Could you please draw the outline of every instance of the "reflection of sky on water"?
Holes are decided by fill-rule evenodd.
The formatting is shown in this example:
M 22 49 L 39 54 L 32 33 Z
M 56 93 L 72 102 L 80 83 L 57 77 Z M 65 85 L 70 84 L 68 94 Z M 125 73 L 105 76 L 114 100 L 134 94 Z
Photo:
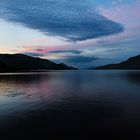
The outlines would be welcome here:
M 25 74 L 17 75 L 19 74 L 11 75 L 1 75 L 0 80 L 0 93 L 1 103 L 3 98 L 7 98 L 11 100 L 13 99 L 10 97 L 15 97 L 15 100 L 16 99 L 20 98 L 21 102 L 23 100 L 28 100 L 32 101 L 32 99 L 41 100 L 41 99 L 45 99 L 45 101 L 49 101 L 49 99 L 58 97 L 56 98 L 59 100 L 66 98 L 76 97 L 78 98 L 80 97 L 92 99 L 91 98 L 98 99 L 105 98 L 109 99 L 122 100 L 127 96 L 127 101 L 130 93 L 131 94 L 135 89 L 135 94 L 138 93 L 139 89 L 138 83 L 139 79 L 139 72 L 127 72 L 115 71 L 117 72 L 112 71 L 106 72 L 108 71 L 90 71 L 84 72 L 80 71 L 81 72 L 57 72 L 39 73 L 41 74 L 33 73 L 27 75 Z
M 10 127 L 15 127 L 16 131 L 18 125 L 25 126 L 28 130 L 29 125 L 39 122 L 39 131 L 48 130 L 48 134 L 55 127 L 57 131 L 56 133 L 63 128 L 63 130 L 67 130 L 71 129 L 75 130 L 80 129 L 80 132 L 86 128 L 90 130 L 102 131 L 113 130 L 115 134 L 117 128 L 122 127 L 118 130 L 122 130 L 122 129 L 131 131 L 131 127 L 140 127 L 140 120 L 139 122 L 140 115 L 139 111 L 140 107 L 140 97 L 139 93 L 140 89 L 139 83 L 140 75 L 139 71 L 83 71 L 55 72 L 51 71 L 53 72 L 41 73 L 22 74 L 0 75 L 0 121 L 1 123 L 0 128 L 3 128 L 3 123 L 9 126 L 9 122 L 10 123 L 14 124 Z M 41 123 L 44 124 L 42 129 Z M 17 121 L 19 123 L 16 127 Z
M 140 77 L 140 73 L 138 72 L 133 72 L 109 71 L 89 71 L 85 72 L 81 71 L 79 72 L 55 72 L 41 73 L 39 74 L 35 73 L 27 74 L 1 75 L 0 80 L 0 93 L 1 97 L 4 96 L 8 96 L 15 97 L 19 95 L 26 94 L 22 96 L 24 97 L 28 96 L 38 97 L 43 95 L 44 97 L 56 95 L 61 96 L 90 96 L 95 97 L 101 95 L 103 96 L 105 94 L 108 98 L 108 96 L 115 95 L 117 91 L 117 95 L 118 97 L 118 92 L 123 92 L 123 95 L 128 93 L 130 92 L 131 93 L 133 89 L 133 85 L 135 88 L 135 92 L 136 94 L 139 88 L 138 84 Z

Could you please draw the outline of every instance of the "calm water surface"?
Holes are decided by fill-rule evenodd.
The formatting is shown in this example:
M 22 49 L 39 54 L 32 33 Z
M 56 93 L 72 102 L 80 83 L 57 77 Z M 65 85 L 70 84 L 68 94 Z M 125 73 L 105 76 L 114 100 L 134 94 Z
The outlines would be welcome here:
M 22 140 L 20 139 L 29 140 L 36 139 L 41 140 L 53 138 L 75 139 L 82 139 L 108 140 L 120 139 L 127 140 L 140 140 L 140 71 L 56 71 L 49 71 L 51 72 L 33 73 L 0 74 L 0 136 L 2 140 L 9 139 L 16 140 L 14 139 Z

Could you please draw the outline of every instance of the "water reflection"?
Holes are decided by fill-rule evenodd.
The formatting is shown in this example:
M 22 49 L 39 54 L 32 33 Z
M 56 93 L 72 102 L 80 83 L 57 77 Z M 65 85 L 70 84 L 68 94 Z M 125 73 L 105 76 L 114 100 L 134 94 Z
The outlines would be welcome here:
M 134 82 L 136 84 L 140 85 L 140 72 L 138 71 L 134 71 L 136 72 L 128 72 L 126 75 L 128 79 L 130 82 Z
M 32 73 L 28 74 L 24 73 L 22 74 L 0 75 L 0 130 L 1 138 L 4 134 L 4 137 L 9 136 L 18 139 L 22 134 L 22 139 L 33 139 L 53 137 L 55 136 L 64 138 L 76 136 L 79 138 L 87 137 L 85 138 L 91 137 L 95 139 L 121 139 L 119 138 L 133 139 L 139 137 L 140 119 L 139 121 L 140 115 L 139 111 L 140 107 L 140 99 L 139 72 L 131 71 L 73 71 L 67 72 L 63 71 L 57 72 L 40 73 Z

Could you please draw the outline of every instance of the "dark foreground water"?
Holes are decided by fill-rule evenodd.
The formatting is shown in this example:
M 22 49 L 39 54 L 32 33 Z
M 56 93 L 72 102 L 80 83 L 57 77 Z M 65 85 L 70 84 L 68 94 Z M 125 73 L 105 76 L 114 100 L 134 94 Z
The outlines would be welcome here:
M 87 139 L 98 140 L 140 140 L 140 71 L 66 71 L 60 71 L 56 72 L 52 71 L 44 73 L 1 74 L 0 77 L 0 140 L 8 140 L 6 139 L 15 140 L 30 140 L 34 139 L 43 140 L 48 140 L 53 138 L 58 139 L 74 139 L 78 140 L 82 139 L 89 140 Z

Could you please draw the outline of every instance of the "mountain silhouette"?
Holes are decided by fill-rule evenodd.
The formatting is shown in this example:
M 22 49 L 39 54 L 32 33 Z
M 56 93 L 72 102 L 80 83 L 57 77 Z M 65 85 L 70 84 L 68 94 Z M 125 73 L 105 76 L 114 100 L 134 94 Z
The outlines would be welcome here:
M 23 54 L 0 54 L 0 72 L 7 72 L 24 71 L 45 70 L 74 70 L 77 68 L 72 67 L 62 63 L 63 64 L 57 64 L 46 59 L 36 58 L 38 57 L 33 57 Z
M 98 67 L 94 68 L 95 69 L 104 69 L 102 70 L 111 69 L 122 69 L 135 70 L 139 70 L 140 68 L 140 55 L 137 56 L 133 57 L 132 57 L 125 61 L 121 62 L 117 64 L 110 64 Z

